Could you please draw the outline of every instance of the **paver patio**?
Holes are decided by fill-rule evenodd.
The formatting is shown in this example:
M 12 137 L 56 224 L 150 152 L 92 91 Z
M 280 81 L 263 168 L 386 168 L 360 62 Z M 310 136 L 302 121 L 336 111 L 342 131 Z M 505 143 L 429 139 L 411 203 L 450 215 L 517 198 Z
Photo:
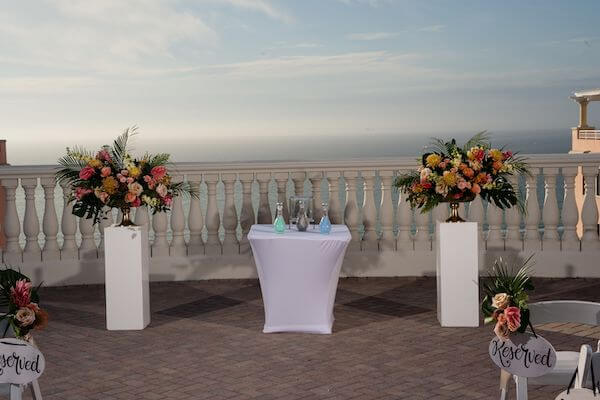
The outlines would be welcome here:
M 492 326 L 476 328 L 442 328 L 437 324 L 435 278 L 370 278 L 366 279 L 341 279 L 338 291 L 333 335 L 286 334 L 265 334 L 261 332 L 264 319 L 259 284 L 254 280 L 151 283 L 152 323 L 143 331 L 106 331 L 104 319 L 104 286 L 88 286 L 42 288 L 42 303 L 48 310 L 52 319 L 48 329 L 37 334 L 36 339 L 47 360 L 47 369 L 40 382 L 46 400 L 111 399 L 464 399 L 492 399 L 498 397 L 498 370 L 489 359 L 487 350 L 492 334 Z M 536 295 L 533 300 L 566 299 L 600 301 L 600 280 L 586 279 L 536 280 Z M 594 344 L 600 336 L 600 328 L 562 324 L 537 330 L 560 350 L 578 350 L 582 343 Z M 530 399 L 553 399 L 560 387 L 530 387 Z

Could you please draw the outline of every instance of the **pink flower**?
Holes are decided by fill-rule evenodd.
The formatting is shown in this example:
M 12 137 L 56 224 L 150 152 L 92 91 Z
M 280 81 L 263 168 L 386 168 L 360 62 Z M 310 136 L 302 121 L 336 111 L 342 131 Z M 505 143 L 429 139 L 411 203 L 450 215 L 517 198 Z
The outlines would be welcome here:
M 170 195 L 163 197 L 163 200 L 166 206 L 171 206 L 172 202 L 172 196 L 168 196 Z
M 134 201 L 131 203 L 131 207 L 140 207 L 141 205 L 141 199 L 138 197 L 136 197 Z
M 152 177 L 148 175 L 144 175 L 143 178 L 143 180 L 147 183 L 151 182 L 152 181 Z
M 77 200 L 81 200 L 83 197 L 92 192 L 92 190 L 87 188 L 79 187 L 77 187 L 75 191 L 75 198 L 76 196 Z
M 122 171 L 120 172 L 122 176 L 127 176 L 129 175 L 129 171 L 126 169 L 122 169 L 124 170 L 120 170 Z
M 106 166 L 101 169 L 101 175 L 103 178 L 108 176 L 111 175 L 112 171 L 110 167 Z
M 505 308 L 504 315 L 506 318 L 508 329 L 513 332 L 520 328 L 521 322 L 520 308 L 512 306 Z
M 156 187 L 156 191 L 160 197 L 165 197 L 167 194 L 168 190 L 166 186 L 162 184 L 160 184 Z
M 457 187 L 461 190 L 465 190 L 463 189 L 467 188 L 467 182 L 463 180 L 462 180 L 458 182 Z
M 459 199 L 462 197 L 462 193 L 456 193 L 458 194 L 454 194 L 453 197 L 453 198 L 458 200 Z
M 21 279 L 16 282 L 14 287 L 11 290 L 11 298 L 13 302 L 19 307 L 26 307 L 30 303 L 31 297 L 30 291 L 32 286 L 31 282 Z
M 79 173 L 79 175 L 80 179 L 87 180 L 91 178 L 95 173 L 95 169 L 93 167 L 87 166 L 86 165 Z
M 497 322 L 494 328 L 494 332 L 498 338 L 504 341 L 508 339 L 510 331 L 509 331 L 506 318 L 504 314 L 498 314 L 497 321 Z
M 99 195 L 100 200 L 104 203 L 106 203 L 109 197 L 109 194 L 105 192 L 101 192 Z
M 513 155 L 514 154 L 510 151 L 507 151 L 503 153 L 504 158 L 505 160 L 512 157 Z
M 110 153 L 106 150 L 102 150 L 100 151 L 99 151 L 96 157 L 97 158 L 104 161 L 110 161 L 111 159 Z
M 439 168 L 444 169 L 446 168 L 447 164 L 445 161 L 443 163 L 442 161 L 439 165 L 438 163 Z
M 151 173 L 151 174 L 155 180 L 160 180 L 166 175 L 167 171 L 166 167 L 162 166 L 156 166 L 152 168 Z
M 119 179 L 119 182 L 122 183 L 126 183 L 127 181 L 127 177 L 121 175 Z
M 28 307 L 21 307 L 17 312 L 15 316 L 15 319 L 19 322 L 22 327 L 25 327 L 31 325 L 35 322 L 35 311 L 32 309 Z
M 133 193 L 137 196 L 140 196 L 143 191 L 143 189 L 142 185 L 136 182 L 134 183 L 130 183 L 128 186 L 129 191 Z
M 130 184 L 134 182 L 134 178 L 131 177 L 127 177 L 126 181 L 129 185 Z
M 136 197 L 135 193 L 129 192 L 125 195 L 125 201 L 128 203 L 133 203 L 135 200 L 137 196 Z

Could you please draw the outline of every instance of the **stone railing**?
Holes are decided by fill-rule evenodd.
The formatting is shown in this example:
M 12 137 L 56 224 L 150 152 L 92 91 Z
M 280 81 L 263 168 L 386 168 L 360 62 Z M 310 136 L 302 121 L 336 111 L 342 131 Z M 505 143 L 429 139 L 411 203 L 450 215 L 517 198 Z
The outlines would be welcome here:
M 415 167 L 415 157 L 405 158 L 319 162 L 212 163 L 177 163 L 172 171 L 175 179 L 186 180 L 201 191 L 200 199 L 175 199 L 171 213 L 149 214 L 144 207 L 136 211 L 134 219 L 137 224 L 149 224 L 151 233 L 151 279 L 164 280 L 256 277 L 247 237 L 248 228 L 255 223 L 271 223 L 276 201 L 284 201 L 292 194 L 309 194 L 313 196 L 318 221 L 321 201 L 328 201 L 332 223 L 346 223 L 353 237 L 343 268 L 343 274 L 354 276 L 387 276 L 432 274 L 435 266 L 435 238 L 433 221 L 445 219 L 449 212 L 445 203 L 429 214 L 414 213 L 393 187 L 393 180 L 398 173 Z M 552 154 L 528 156 L 533 175 L 514 179 L 523 190 L 527 212 L 522 215 L 515 207 L 505 212 L 478 199 L 462 207 L 461 214 L 470 220 L 479 222 L 482 269 L 497 255 L 521 258 L 535 252 L 537 261 L 536 273 L 545 276 L 600 276 L 597 260 L 600 255 L 600 243 L 598 233 L 598 207 L 595 194 L 600 154 Z M 67 200 L 70 189 L 55 185 L 55 166 L 2 166 L 0 170 L 0 180 L 5 192 L 5 213 L 2 228 L 5 238 L 2 256 L 4 262 L 20 268 L 49 285 L 103 282 L 103 230 L 113 219 L 104 220 L 99 226 L 73 216 Z M 586 192 L 576 191 L 578 170 L 583 172 Z
M 578 130 L 578 138 L 581 139 L 597 140 L 600 139 L 600 130 L 591 130 L 587 129 L 585 130 L 582 129 Z

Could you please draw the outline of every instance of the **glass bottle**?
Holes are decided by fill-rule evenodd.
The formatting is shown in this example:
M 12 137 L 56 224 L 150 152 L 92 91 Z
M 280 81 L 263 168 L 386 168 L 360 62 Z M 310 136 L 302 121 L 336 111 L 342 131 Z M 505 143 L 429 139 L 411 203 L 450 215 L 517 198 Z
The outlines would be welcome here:
M 320 221 L 319 225 L 320 233 L 323 234 L 329 234 L 331 230 L 331 224 L 330 220 L 328 216 L 328 204 L 326 203 L 322 203 L 323 211 L 322 209 L 323 214 Z
M 277 214 L 273 225 L 274 227 L 275 232 L 279 234 L 283 234 L 285 230 L 285 221 L 283 217 L 283 204 L 281 203 L 277 203 Z
M 306 231 L 308 227 L 309 223 L 307 213 L 305 208 L 304 201 L 299 201 L 299 208 L 296 225 L 299 232 L 300 231 Z

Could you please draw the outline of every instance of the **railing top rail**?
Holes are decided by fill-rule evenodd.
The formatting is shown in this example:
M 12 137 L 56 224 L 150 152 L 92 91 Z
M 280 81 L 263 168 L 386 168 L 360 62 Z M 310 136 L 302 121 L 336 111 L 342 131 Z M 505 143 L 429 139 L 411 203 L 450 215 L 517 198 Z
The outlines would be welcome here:
M 197 175 L 205 173 L 234 172 L 308 171 L 333 171 L 356 170 L 389 170 L 412 169 L 417 167 L 417 158 L 412 156 L 406 157 L 335 160 L 327 161 L 266 161 L 244 162 L 185 162 L 173 163 L 175 174 Z M 536 154 L 524 155 L 532 167 L 563 167 L 585 165 L 600 165 L 600 153 L 575 153 L 571 154 Z M 7 165 L 0 167 L 0 179 L 7 179 L 49 177 L 53 177 L 59 167 L 55 165 Z

